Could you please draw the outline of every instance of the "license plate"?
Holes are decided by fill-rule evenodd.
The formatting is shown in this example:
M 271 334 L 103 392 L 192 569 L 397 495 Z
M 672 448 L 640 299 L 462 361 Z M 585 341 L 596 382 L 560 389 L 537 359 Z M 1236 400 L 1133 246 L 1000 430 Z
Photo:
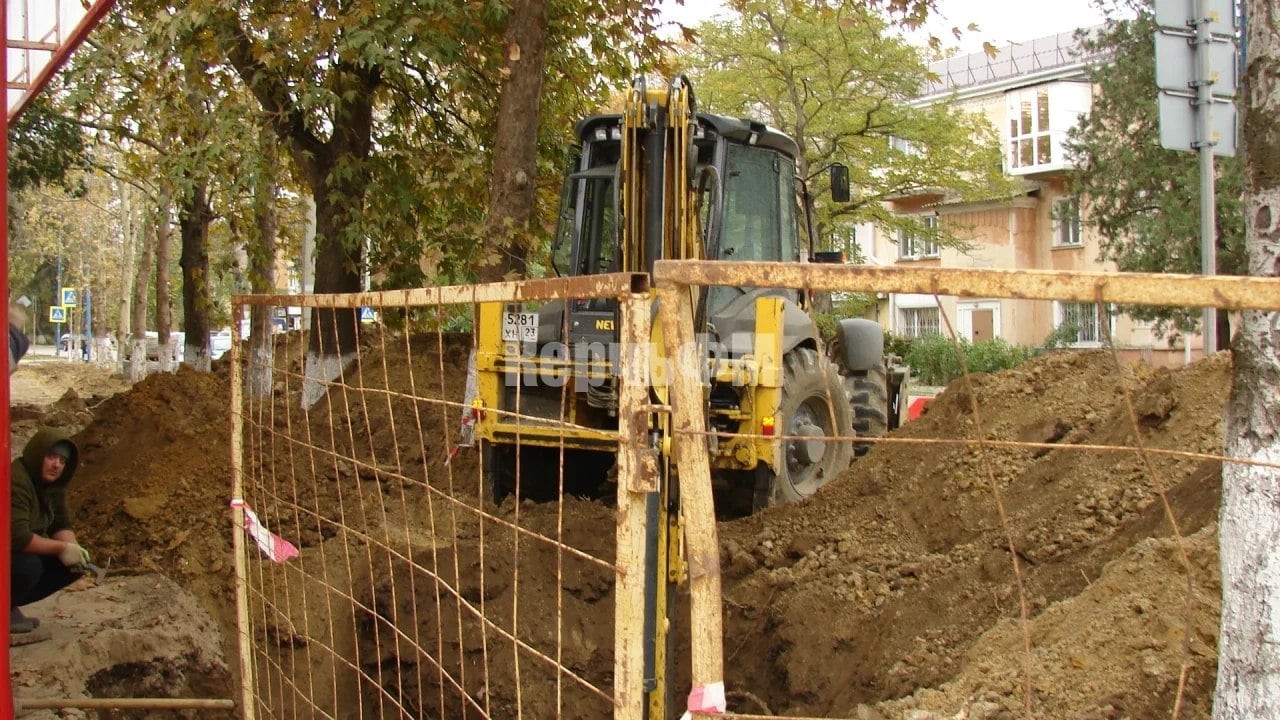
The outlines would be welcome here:
M 533 312 L 505 312 L 503 317 L 502 340 L 509 342 L 536 342 L 538 335 L 538 314 Z

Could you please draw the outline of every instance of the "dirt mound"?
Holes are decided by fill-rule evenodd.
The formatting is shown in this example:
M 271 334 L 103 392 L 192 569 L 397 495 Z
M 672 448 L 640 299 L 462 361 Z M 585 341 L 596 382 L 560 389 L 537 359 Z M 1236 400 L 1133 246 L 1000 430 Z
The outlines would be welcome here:
M 1134 444 L 1133 426 L 1121 389 L 1131 392 L 1143 444 L 1153 448 L 1218 452 L 1230 367 L 1225 355 L 1174 372 L 1129 365 L 1118 373 L 1105 352 L 1067 352 L 1044 357 L 1013 371 L 957 382 L 893 437 L 916 441 L 978 438 L 1043 443 L 1035 449 L 934 444 L 880 444 L 811 500 L 721 526 L 726 602 L 726 673 L 733 699 L 730 709 L 830 716 L 904 717 L 908 711 L 988 717 L 1022 716 L 1020 597 L 1002 514 L 1017 554 L 1034 637 L 1035 717 L 1169 717 L 1180 663 L 1185 570 L 1172 560 L 1170 530 L 1156 490 L 1166 488 L 1194 567 L 1191 671 L 1183 717 L 1207 717 L 1216 645 L 1216 533 L 1218 465 L 1155 455 L 1150 467 L 1134 453 L 1071 450 L 1071 444 Z M 267 428 L 293 417 L 355 462 L 284 443 L 246 473 L 291 473 L 306 508 L 317 498 L 321 517 L 302 516 L 277 497 L 257 509 L 272 527 L 299 544 L 308 570 L 326 567 L 335 585 L 350 581 L 363 607 L 318 629 L 272 626 L 265 633 L 284 668 L 309 661 L 308 643 L 359 657 L 363 680 L 315 683 L 324 692 L 397 698 L 406 708 L 439 695 L 439 669 L 417 660 L 390 623 L 412 629 L 416 645 L 444 648 L 457 663 L 481 650 L 501 659 L 515 656 L 510 637 L 488 631 L 488 649 L 465 645 L 486 634 L 437 587 L 411 586 L 405 558 L 371 553 L 367 540 L 342 534 L 338 507 L 377 507 L 391 494 L 418 511 L 368 515 L 369 537 L 406 537 L 420 566 L 436 552 L 462 571 L 480 566 L 478 527 L 431 525 L 426 494 L 400 477 L 475 478 L 476 453 L 466 450 L 446 466 L 457 412 L 377 388 L 407 388 L 460 401 L 468 338 L 366 336 L 361 366 L 348 372 L 348 384 L 304 416 L 297 411 L 297 353 L 283 356 L 273 401 L 245 420 Z M 233 636 L 229 526 L 230 459 L 227 375 L 220 371 L 154 376 L 102 404 L 92 425 L 79 435 L 85 465 L 72 497 L 91 548 L 125 572 L 160 571 L 200 597 L 230 640 Z M 562 637 L 565 663 L 588 682 L 608 683 L 613 603 L 607 571 L 523 540 L 519 555 L 503 548 L 484 554 L 485 586 L 463 589 L 462 596 L 520 616 L 521 641 L 542 648 Z M 573 500 L 562 507 L 522 504 L 520 525 L 563 531 L 566 543 L 611 558 L 613 511 L 602 504 Z M 522 665 L 522 710 L 553 713 L 572 701 L 583 718 L 607 715 L 607 703 L 572 681 L 558 685 L 534 662 Z M 498 662 L 484 687 L 475 672 L 464 683 L 500 717 L 517 702 Z M 291 600 L 323 617 L 330 591 L 321 588 Z M 1135 663 L 1116 655 L 1141 638 L 1152 638 Z M 488 528 L 485 543 L 515 544 L 515 536 Z M 541 624 L 559 606 L 565 627 Z M 508 502 L 499 515 L 510 520 L 518 508 Z
M 183 365 L 175 374 L 156 373 L 99 406 L 93 423 L 76 436 L 83 461 L 69 496 L 80 534 L 102 563 L 109 559 L 114 573 L 158 572 L 174 580 L 203 601 L 206 609 L 224 629 L 234 626 L 231 554 L 229 534 L 230 456 L 229 386 L 226 371 L 215 374 L 197 372 Z
M 1016 550 L 1031 616 L 1082 592 L 1101 577 L 1103 568 L 1148 536 L 1170 534 L 1157 493 L 1167 488 L 1183 534 L 1194 533 L 1215 521 L 1221 472 L 1216 464 L 1154 456 L 1154 479 L 1136 454 L 1069 450 L 1066 444 L 1134 444 L 1134 432 L 1121 389 L 1130 391 L 1144 444 L 1152 448 L 1220 453 L 1221 421 L 1231 367 L 1223 355 L 1176 372 L 1129 365 L 1118 373 L 1108 353 L 1053 354 L 1006 373 L 974 377 L 975 413 L 969 386 L 961 379 L 934 401 L 923 417 L 895 434 L 897 438 L 1014 440 L 1054 445 L 1053 449 L 978 448 L 958 445 L 881 444 L 810 500 L 722 526 L 727 622 L 727 673 L 730 686 L 749 688 L 775 711 L 842 717 L 858 708 L 945 684 L 985 660 L 1017 669 L 1017 654 L 975 658 L 985 632 L 1020 616 L 1020 599 L 1002 513 Z M 1037 709 L 1036 717 L 1074 717 L 1105 705 L 1124 707 L 1128 718 L 1169 717 L 1181 655 L 1175 644 L 1162 667 L 1175 669 L 1158 683 L 1126 681 L 1150 669 L 1130 664 L 1110 669 L 1107 696 L 1081 697 L 1075 708 Z M 1206 717 L 1215 660 L 1197 656 L 1189 694 L 1191 717 Z M 1093 591 L 1095 602 L 1129 603 L 1127 592 L 1147 593 L 1154 609 L 1159 572 L 1134 572 L 1125 591 Z M 1061 678 L 1043 666 L 1035 677 L 1038 694 Z M 1117 632 L 1101 611 L 1090 629 L 1105 638 Z M 1152 623 L 1182 612 L 1180 605 L 1152 613 Z M 1216 606 L 1197 609 L 1216 618 Z
M 95 365 L 41 356 L 27 356 L 10 379 L 11 403 L 10 414 L 11 454 L 16 457 L 30 438 L 42 426 L 58 427 L 74 433 L 92 422 L 94 409 L 106 398 L 129 389 L 130 383 L 109 369 Z

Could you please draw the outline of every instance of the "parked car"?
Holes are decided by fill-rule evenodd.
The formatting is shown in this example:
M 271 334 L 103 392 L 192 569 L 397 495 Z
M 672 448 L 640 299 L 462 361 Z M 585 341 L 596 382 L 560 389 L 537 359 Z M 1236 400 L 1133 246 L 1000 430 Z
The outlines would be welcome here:
M 217 360 L 230 350 L 233 340 L 231 329 L 223 329 L 210 334 L 210 356 L 212 360 Z
M 157 332 L 151 331 L 146 331 L 145 338 L 146 360 L 158 363 L 160 351 L 160 346 Z M 170 332 L 170 340 L 173 346 L 172 358 L 175 362 L 183 360 L 185 337 L 183 332 Z M 128 358 L 132 352 L 133 346 L 132 337 L 126 340 L 126 346 L 125 353 Z

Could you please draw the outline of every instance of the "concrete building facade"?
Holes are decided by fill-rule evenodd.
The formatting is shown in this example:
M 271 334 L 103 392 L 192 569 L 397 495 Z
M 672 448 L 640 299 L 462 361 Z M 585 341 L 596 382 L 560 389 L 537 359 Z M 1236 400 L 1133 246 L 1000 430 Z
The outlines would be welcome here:
M 945 102 L 985 116 L 997 130 L 1002 143 L 1002 167 L 1018 188 L 1012 198 L 996 198 L 986 202 L 960 202 L 942 190 L 893 199 L 894 212 L 919 216 L 926 226 L 940 227 L 969 242 L 964 251 L 939 246 L 934 242 L 869 226 L 859 227 L 858 240 L 863 254 L 877 264 L 956 268 L 1046 269 L 1072 271 L 1116 270 L 1115 266 L 1100 259 L 1098 239 L 1082 219 L 1089 211 L 1071 198 L 1067 186 L 1070 163 L 1064 145 L 1068 133 L 1091 108 L 1094 90 L 1086 78 L 1087 65 L 1106 58 L 1084 55 L 1073 33 L 1063 33 L 1003 48 L 994 57 L 981 53 L 959 56 L 932 64 L 930 84 L 915 102 L 922 105 Z M 1101 347 L 1108 330 L 1123 354 L 1159 364 L 1181 364 L 1184 353 L 1182 339 L 1157 339 L 1148 324 L 1083 303 L 1000 299 L 942 298 L 941 309 L 933 296 L 899 295 L 886 296 L 879 309 L 880 320 L 893 332 L 910 337 L 926 332 L 947 332 L 948 324 L 971 342 L 998 336 L 1013 344 L 1037 346 L 1065 322 L 1076 328 L 1071 345 L 1079 347 Z

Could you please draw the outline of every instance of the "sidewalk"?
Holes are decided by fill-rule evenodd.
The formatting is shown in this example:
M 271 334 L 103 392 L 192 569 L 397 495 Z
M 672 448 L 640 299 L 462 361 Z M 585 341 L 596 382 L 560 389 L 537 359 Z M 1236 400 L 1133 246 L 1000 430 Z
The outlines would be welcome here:
M 85 363 L 79 350 L 74 350 L 69 353 L 65 351 L 56 354 L 54 345 L 33 345 L 29 347 L 21 362 L 26 363 L 37 363 L 72 362 Z

